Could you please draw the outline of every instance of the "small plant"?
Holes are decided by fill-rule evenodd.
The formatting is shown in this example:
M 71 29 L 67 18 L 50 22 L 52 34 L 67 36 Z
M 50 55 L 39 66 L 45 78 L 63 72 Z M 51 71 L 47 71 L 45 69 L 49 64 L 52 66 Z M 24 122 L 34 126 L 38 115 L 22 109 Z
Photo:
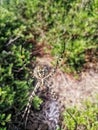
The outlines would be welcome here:
M 43 101 L 37 96 L 35 96 L 32 102 L 33 105 L 35 109 L 39 110 L 40 109 L 40 105 L 41 105 Z

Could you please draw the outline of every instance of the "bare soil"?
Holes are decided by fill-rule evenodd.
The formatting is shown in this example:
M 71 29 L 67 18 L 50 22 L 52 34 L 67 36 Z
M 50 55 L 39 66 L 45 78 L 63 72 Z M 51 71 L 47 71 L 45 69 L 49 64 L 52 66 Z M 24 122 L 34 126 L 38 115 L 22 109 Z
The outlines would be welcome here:
M 90 100 L 94 102 L 95 103 L 97 102 L 96 97 L 97 94 L 98 96 L 98 71 L 96 71 L 92 69 L 86 70 L 82 72 L 81 73 L 78 80 L 75 79 L 74 76 L 68 74 L 63 72 L 58 68 L 56 72 L 52 78 L 53 84 L 52 88 L 53 88 L 55 92 L 59 97 L 59 99 L 65 107 L 77 106 L 81 107 L 83 106 L 83 102 L 86 100 Z M 49 55 L 45 55 L 42 57 L 37 57 L 37 62 L 43 64 L 43 65 L 48 64 L 46 65 L 52 66 L 52 63 L 54 59 Z M 97 67 L 98 69 L 98 65 L 97 63 Z

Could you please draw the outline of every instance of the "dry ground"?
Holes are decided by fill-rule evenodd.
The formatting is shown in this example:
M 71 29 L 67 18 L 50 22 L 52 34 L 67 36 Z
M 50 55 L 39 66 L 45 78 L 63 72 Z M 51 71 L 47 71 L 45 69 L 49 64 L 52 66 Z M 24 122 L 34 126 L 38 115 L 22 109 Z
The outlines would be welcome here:
M 94 102 L 96 102 L 96 100 L 95 95 L 97 94 L 98 96 L 98 71 L 94 71 L 93 69 L 90 69 L 81 73 L 79 76 L 79 79 L 77 80 L 71 75 L 69 75 L 63 72 L 58 68 L 55 74 L 52 79 L 53 83 L 53 86 L 52 87 L 57 95 L 59 95 L 59 100 L 61 100 L 65 107 L 76 106 L 74 105 L 81 106 L 86 99 L 88 99 Z M 45 55 L 45 56 L 38 58 L 37 57 L 37 62 L 43 64 L 43 65 L 46 64 L 50 66 L 52 66 L 52 64 L 50 63 L 52 63 L 54 59 L 48 55 Z

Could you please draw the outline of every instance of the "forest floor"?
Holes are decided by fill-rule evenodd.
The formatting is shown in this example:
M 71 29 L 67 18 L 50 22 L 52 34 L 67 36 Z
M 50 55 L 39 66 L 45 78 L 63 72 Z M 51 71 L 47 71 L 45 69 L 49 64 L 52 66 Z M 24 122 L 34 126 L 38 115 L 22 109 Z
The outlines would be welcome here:
M 98 95 L 98 65 L 96 62 L 96 69 L 94 68 L 84 69 L 78 76 L 78 78 L 75 78 L 74 75 L 63 72 L 61 68 L 58 65 L 56 69 L 56 70 L 52 76 L 49 81 L 51 85 L 51 81 L 52 83 L 52 87 L 53 91 L 57 96 L 58 97 L 57 100 L 59 101 L 61 110 L 60 111 L 70 108 L 73 108 L 75 105 L 80 110 L 85 109 L 85 101 L 89 100 L 90 101 L 95 104 L 98 102 L 97 98 L 96 98 Z M 53 62 L 57 60 L 58 59 L 56 59 L 48 53 L 43 53 L 43 49 L 42 51 L 40 47 L 34 52 L 33 50 L 33 55 L 37 56 L 36 57 L 35 67 L 36 67 L 38 63 L 38 65 L 45 66 L 45 65 L 51 68 L 54 68 Z M 35 130 L 35 128 L 39 129 L 39 122 L 40 122 L 42 130 L 46 130 L 47 129 L 43 126 L 46 124 L 41 123 L 40 119 L 39 121 L 40 114 L 43 118 L 42 113 L 42 112 L 46 110 L 44 104 L 43 105 L 43 109 L 39 112 L 40 111 L 33 112 L 32 109 L 28 119 L 28 122 L 26 126 L 27 130 Z M 61 128 L 64 128 L 62 129 L 67 130 L 67 127 L 65 121 L 64 124 L 62 118 L 60 122 Z M 81 126 L 84 126 L 82 125 L 76 125 L 77 128 L 74 130 L 86 130 L 84 127 L 80 129 Z M 45 100 L 47 101 L 43 103 L 45 103 L 49 100 Z M 48 112 L 47 110 L 46 113 Z M 62 109 L 63 108 L 65 109 Z M 43 119 L 42 120 L 43 122 Z

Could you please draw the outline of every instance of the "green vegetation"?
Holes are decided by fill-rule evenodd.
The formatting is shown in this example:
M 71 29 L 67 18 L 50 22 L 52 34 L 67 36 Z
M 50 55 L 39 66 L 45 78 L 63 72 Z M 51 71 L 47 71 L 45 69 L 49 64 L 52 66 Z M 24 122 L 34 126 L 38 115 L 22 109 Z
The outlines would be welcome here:
M 30 62 L 30 46 L 25 43 L 27 37 L 26 36 L 24 33 L 25 33 L 26 27 L 20 18 L 20 21 L 17 15 L 16 16 L 14 10 L 13 12 L 14 7 L 10 8 L 12 9 L 12 11 L 7 8 L 9 7 L 1 5 L 0 8 L 0 53 L 1 51 L 0 56 L 0 130 L 6 130 L 7 123 L 11 120 L 12 114 L 14 114 L 22 110 L 26 104 L 27 102 L 27 98 L 29 91 L 29 90 L 32 86 L 31 87 L 32 80 L 29 75 L 28 71 L 28 67 L 27 67 Z
M 38 110 L 40 110 L 40 106 L 42 103 L 43 102 L 42 99 L 41 99 L 37 96 L 35 96 L 32 102 L 32 104 L 33 104 L 35 109 Z
M 65 124 L 66 129 L 71 130 L 76 130 L 78 128 L 80 130 L 80 129 L 87 130 L 97 130 L 98 128 L 98 102 L 95 104 L 91 103 L 90 101 L 86 101 L 85 105 L 84 103 L 84 108 L 81 109 L 81 110 L 77 108 L 76 107 L 67 109 L 64 113 L 64 121 L 66 125 Z
M 64 70 L 67 71 L 71 72 L 80 71 L 86 61 L 85 60 L 85 54 L 87 50 L 98 49 L 98 38 L 97 34 L 98 30 L 97 26 L 98 22 L 97 20 L 98 18 L 98 1 L 94 0 L 90 1 L 90 0 L 84 2 L 84 1 L 75 0 L 67 1 L 62 0 L 54 1 L 55 0 L 44 1 L 36 0 L 38 1 L 28 0 L 22 0 L 21 2 L 12 0 L 8 0 L 10 1 L 8 2 L 5 1 L 5 2 L 6 3 L 2 2 L 3 10 L 4 12 L 4 8 L 7 12 L 9 9 L 9 17 L 13 16 L 11 17 L 13 18 L 9 21 L 12 23 L 17 25 L 15 26 L 21 26 L 21 30 L 27 29 L 29 34 L 32 38 L 38 42 L 44 42 L 52 47 L 51 53 L 55 56 L 59 56 L 58 57 L 62 56 L 65 64 Z M 19 28 L 13 33 L 19 33 Z M 8 10 L 5 9 L 5 5 L 6 7 Z M 15 18 L 17 19 L 15 22 Z
M 72 72 L 74 73 L 78 71 L 80 72 L 83 66 L 86 61 L 86 54 L 88 50 L 94 50 L 93 57 L 97 57 L 98 45 L 98 0 L 89 0 L 81 2 L 80 0 L 38 0 L 1 0 L 0 3 L 0 130 L 7 130 L 7 124 L 11 119 L 12 115 L 22 110 L 27 102 L 27 97 L 30 89 L 32 89 L 32 79 L 29 74 L 29 69 L 28 67 L 32 58 L 31 57 L 31 49 L 35 46 L 27 41 L 30 39 L 34 40 L 38 42 L 47 44 L 52 47 L 51 52 L 52 55 L 63 59 L 63 70 L 68 72 Z M 74 109 L 72 111 L 75 115 L 79 123 L 81 119 L 82 125 L 86 125 L 87 122 L 87 129 L 95 130 L 98 125 L 97 120 L 95 116 L 97 110 L 96 105 L 88 108 L 87 111 L 83 112 L 83 115 L 79 114 L 78 110 Z M 71 118 L 66 114 L 67 119 L 66 123 L 67 123 L 69 129 L 73 129 L 75 124 Z M 34 102 L 35 106 L 38 108 L 42 101 L 36 98 Z M 72 125 L 68 124 L 72 122 Z M 88 126 L 91 124 L 93 126 Z M 35 102 L 39 103 L 37 104 Z M 70 120 L 70 122 L 67 121 Z

